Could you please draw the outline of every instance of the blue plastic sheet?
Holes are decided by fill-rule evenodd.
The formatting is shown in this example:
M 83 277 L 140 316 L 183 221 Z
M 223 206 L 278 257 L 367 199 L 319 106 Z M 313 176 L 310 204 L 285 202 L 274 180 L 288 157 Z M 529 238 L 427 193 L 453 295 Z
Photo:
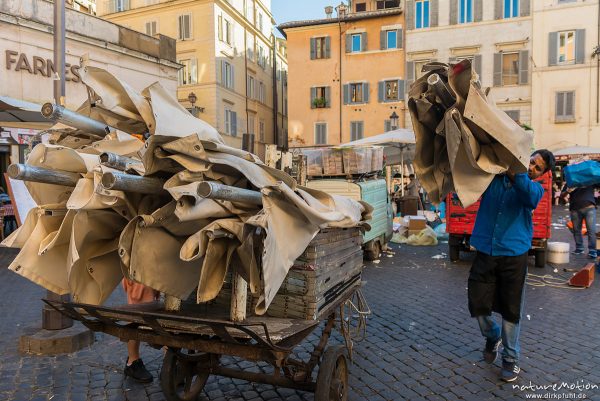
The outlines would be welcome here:
M 564 174 L 568 187 L 582 187 L 594 185 L 600 185 L 600 163 L 592 160 L 569 165 L 564 168 Z

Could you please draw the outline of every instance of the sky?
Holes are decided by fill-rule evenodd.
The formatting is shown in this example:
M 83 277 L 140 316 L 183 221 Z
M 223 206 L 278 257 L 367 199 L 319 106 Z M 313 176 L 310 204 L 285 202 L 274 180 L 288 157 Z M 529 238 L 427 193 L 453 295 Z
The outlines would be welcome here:
M 340 0 L 303 0 L 299 1 L 293 0 L 271 0 L 271 10 L 277 24 L 280 24 L 284 22 L 325 18 L 325 13 L 324 8 L 330 5 L 334 7 L 340 4 Z

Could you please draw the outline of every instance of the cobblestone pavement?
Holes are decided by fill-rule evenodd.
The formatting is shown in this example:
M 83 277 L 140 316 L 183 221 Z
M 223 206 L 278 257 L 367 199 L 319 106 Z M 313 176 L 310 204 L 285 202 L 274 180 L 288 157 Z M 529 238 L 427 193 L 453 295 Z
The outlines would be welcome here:
M 466 306 L 467 277 L 472 256 L 464 253 L 462 262 L 453 265 L 445 258 L 435 258 L 448 250 L 446 243 L 433 247 L 393 246 L 394 257 L 382 257 L 380 264 L 369 264 L 364 274 L 364 292 L 372 310 L 367 339 L 355 346 L 355 361 L 350 370 L 351 400 L 450 400 L 525 399 L 535 394 L 551 400 L 555 393 L 566 399 L 588 398 L 600 400 L 600 311 L 597 282 L 590 289 L 580 290 L 528 286 L 522 329 L 522 373 L 516 384 L 523 386 L 583 385 L 584 389 L 537 390 L 516 387 L 498 381 L 499 363 L 487 366 L 481 359 L 482 340 L 475 321 L 470 318 Z M 74 400 L 144 400 L 159 401 L 164 399 L 157 379 L 150 385 L 140 385 L 122 377 L 126 352 L 124 343 L 108 335 L 96 334 L 96 344 L 72 355 L 45 357 L 20 355 L 17 349 L 18 339 L 26 327 L 39 324 L 44 290 L 2 267 L 0 271 L 0 312 L 3 317 L 0 331 L 0 400 Z M 211 376 L 201 400 L 314 400 L 313 394 Z M 553 239 L 573 242 L 564 226 L 565 209 L 555 208 Z M 156 378 L 162 362 L 162 352 L 143 346 L 142 356 Z M 14 250 L 0 250 L 0 266 L 6 266 L 15 255 Z M 304 357 L 318 336 L 312 334 L 297 351 Z M 542 269 L 535 268 L 531 257 L 529 273 L 557 275 L 550 266 Z M 580 268 L 590 261 L 584 257 L 572 257 L 569 267 Z M 227 363 L 250 369 L 263 369 L 247 362 L 226 359 Z M 108 302 L 114 304 L 123 303 L 123 293 L 119 288 Z M 337 335 L 330 343 L 341 342 Z

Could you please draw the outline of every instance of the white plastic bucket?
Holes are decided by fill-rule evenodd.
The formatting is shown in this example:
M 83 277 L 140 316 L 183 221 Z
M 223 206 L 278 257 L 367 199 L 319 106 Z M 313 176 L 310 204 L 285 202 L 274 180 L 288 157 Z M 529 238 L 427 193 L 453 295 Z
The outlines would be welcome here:
M 570 262 L 569 261 L 570 244 L 563 242 L 548 242 L 547 246 L 548 254 L 548 263 L 562 264 Z

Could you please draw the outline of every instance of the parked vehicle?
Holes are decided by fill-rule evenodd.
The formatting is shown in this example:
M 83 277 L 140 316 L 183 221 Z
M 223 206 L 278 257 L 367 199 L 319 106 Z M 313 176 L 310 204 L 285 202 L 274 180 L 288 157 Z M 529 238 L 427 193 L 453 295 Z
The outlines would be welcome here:
M 449 257 L 452 262 L 458 261 L 460 257 L 460 251 L 471 251 L 470 240 L 480 202 L 477 202 L 465 209 L 461 206 L 457 196 L 454 192 L 447 196 L 446 203 L 446 229 L 449 234 Z M 546 256 L 547 242 L 551 235 L 552 205 L 552 176 L 549 171 L 536 180 L 541 183 L 545 191 L 541 200 L 533 214 L 533 224 L 534 228 L 532 244 L 530 254 L 535 254 L 535 266 L 540 267 L 544 267 L 546 263 Z
M 356 200 L 362 200 L 367 202 L 374 208 L 373 217 L 369 222 L 371 230 L 365 232 L 363 236 L 363 247 L 365 251 L 365 259 L 370 260 L 377 259 L 382 250 L 391 238 L 393 233 L 393 212 L 390 198 L 387 191 L 387 182 L 383 179 L 366 179 L 357 181 L 338 178 L 336 179 L 317 179 L 308 181 L 307 187 L 324 191 L 330 194 L 341 195 L 349 197 Z

